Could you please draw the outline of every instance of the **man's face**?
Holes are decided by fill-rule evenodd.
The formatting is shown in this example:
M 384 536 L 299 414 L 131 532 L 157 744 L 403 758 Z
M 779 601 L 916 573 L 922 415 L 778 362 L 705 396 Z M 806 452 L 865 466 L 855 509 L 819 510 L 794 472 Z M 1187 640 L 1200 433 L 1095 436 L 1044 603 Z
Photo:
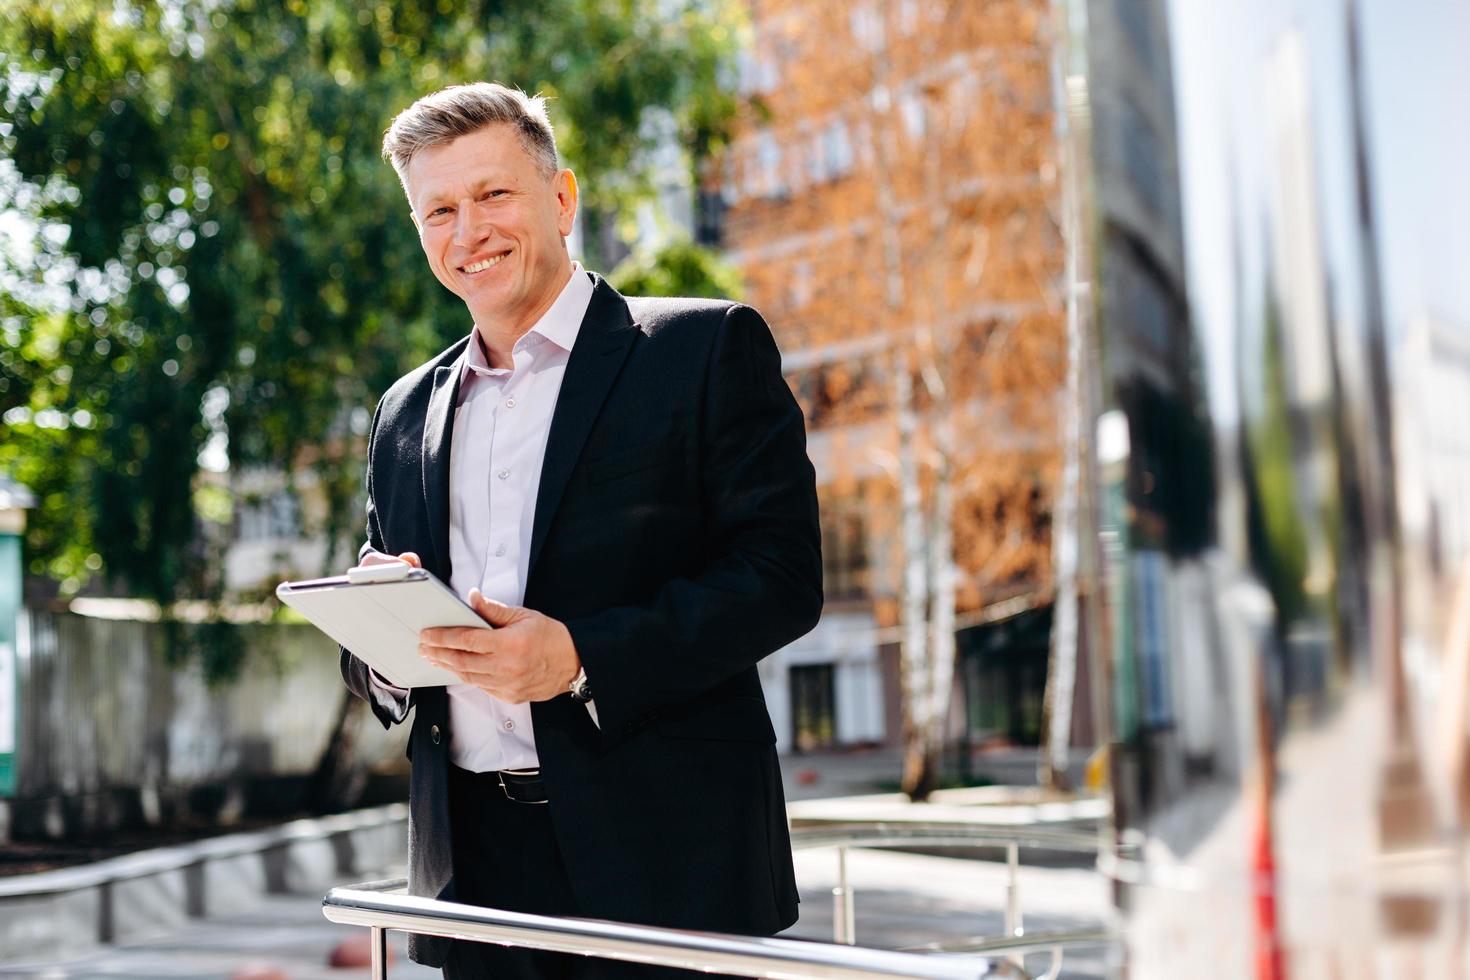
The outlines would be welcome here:
M 565 284 L 571 266 L 563 238 L 571 232 L 578 191 L 571 170 L 562 170 L 549 178 L 542 175 L 511 124 L 494 124 L 450 143 L 421 150 L 411 159 L 404 180 L 427 262 L 440 282 L 463 299 L 480 328 L 524 332 L 551 306 Z

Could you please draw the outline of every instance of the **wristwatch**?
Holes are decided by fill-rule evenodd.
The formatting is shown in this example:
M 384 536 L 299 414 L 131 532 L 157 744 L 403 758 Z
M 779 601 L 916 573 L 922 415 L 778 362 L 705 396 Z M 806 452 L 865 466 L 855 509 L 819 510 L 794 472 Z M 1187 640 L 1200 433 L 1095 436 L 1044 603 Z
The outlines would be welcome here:
M 573 699 L 581 703 L 588 703 L 593 699 L 585 668 L 582 668 L 569 685 L 569 691 Z

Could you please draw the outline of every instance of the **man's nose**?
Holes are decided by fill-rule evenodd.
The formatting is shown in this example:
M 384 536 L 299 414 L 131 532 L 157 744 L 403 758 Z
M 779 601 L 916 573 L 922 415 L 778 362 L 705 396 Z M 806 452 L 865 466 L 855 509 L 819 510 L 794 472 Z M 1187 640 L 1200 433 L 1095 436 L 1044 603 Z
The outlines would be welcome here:
M 460 202 L 456 209 L 455 233 L 454 244 L 463 247 L 473 247 L 483 240 L 485 222 L 473 199 L 466 198 Z

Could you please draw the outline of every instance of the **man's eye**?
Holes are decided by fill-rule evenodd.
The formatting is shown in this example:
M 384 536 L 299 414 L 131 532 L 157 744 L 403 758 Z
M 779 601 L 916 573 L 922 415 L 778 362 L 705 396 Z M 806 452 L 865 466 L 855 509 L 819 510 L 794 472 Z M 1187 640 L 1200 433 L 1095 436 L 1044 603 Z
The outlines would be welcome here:
M 494 189 L 482 193 L 481 200 L 485 200 L 501 196 L 503 196 L 506 192 L 501 189 Z
M 440 216 L 449 213 L 451 209 L 447 207 L 439 207 L 430 212 L 428 216 L 429 218 Z

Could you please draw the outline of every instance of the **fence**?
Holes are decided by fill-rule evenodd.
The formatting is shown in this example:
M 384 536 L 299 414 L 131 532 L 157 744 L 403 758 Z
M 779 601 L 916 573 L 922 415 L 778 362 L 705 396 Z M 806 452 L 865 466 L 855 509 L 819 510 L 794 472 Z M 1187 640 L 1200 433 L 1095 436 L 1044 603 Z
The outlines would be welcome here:
M 311 626 L 292 624 L 178 624 L 85 616 L 67 612 L 28 610 L 22 614 L 17 645 L 17 795 L 6 802 L 13 836 L 59 836 L 194 813 L 215 818 L 311 773 L 334 723 L 343 690 L 335 646 Z M 402 731 L 384 732 L 366 711 L 359 713 L 352 733 L 359 761 L 372 767 L 401 763 Z M 236 676 L 212 681 L 207 675 L 220 668 L 220 649 L 233 650 L 241 667 Z M 195 649 L 180 662 L 180 643 Z

